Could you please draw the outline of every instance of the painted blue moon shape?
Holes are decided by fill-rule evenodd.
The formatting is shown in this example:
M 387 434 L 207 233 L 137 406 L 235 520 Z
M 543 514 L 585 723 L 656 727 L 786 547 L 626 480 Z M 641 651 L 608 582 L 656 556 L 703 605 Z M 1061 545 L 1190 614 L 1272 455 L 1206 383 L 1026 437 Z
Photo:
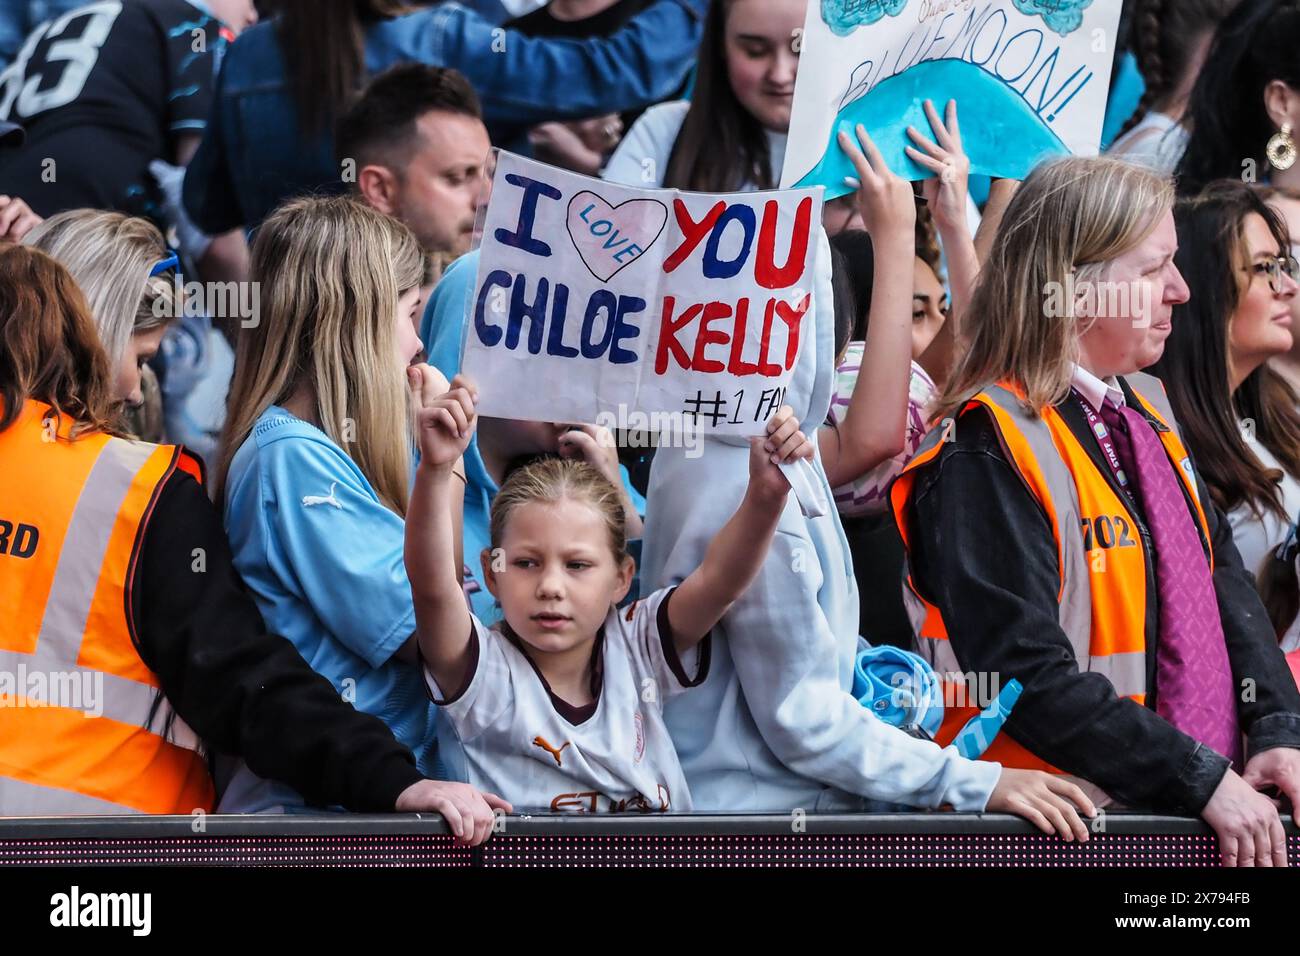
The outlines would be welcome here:
M 942 118 L 947 100 L 956 99 L 964 147 L 975 171 L 997 177 L 1023 179 L 1041 160 L 1070 154 L 1070 150 L 1022 98 L 1001 80 L 978 66 L 962 60 L 948 59 L 924 62 L 877 84 L 869 93 L 845 106 L 836 117 L 823 157 L 815 167 L 794 184 L 794 188 L 824 185 L 828 200 L 852 191 L 842 181 L 855 171 L 836 140 L 841 128 L 853 137 L 857 123 L 864 125 L 890 169 L 909 180 L 929 179 L 933 174 L 914 163 L 903 150 L 912 143 L 905 130 L 909 124 L 933 140 L 934 136 L 922 104 L 930 98 Z

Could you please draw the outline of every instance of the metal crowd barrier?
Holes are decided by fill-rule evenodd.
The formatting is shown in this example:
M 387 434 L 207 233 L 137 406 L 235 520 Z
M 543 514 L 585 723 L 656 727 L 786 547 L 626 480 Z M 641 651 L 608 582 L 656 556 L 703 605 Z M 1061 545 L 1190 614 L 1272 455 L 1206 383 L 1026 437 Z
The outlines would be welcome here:
M 1109 812 L 1085 845 L 1046 836 L 1016 817 L 988 814 L 933 813 L 837 815 L 503 816 L 490 840 L 475 849 L 457 845 L 437 815 L 209 815 L 205 816 L 18 818 L 0 819 L 0 865 L 101 865 L 485 868 L 678 867 L 701 869 L 748 868 L 1021 868 L 1069 869 L 1218 867 L 1217 843 L 1212 833 L 1200 820 Z M 1300 860 L 1300 829 L 1285 816 L 1290 859 Z

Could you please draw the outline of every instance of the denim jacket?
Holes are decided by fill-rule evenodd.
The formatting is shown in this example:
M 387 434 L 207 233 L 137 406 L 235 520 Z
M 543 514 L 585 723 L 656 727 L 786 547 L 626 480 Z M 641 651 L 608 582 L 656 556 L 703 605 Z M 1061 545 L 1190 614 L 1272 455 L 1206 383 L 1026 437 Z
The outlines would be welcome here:
M 610 38 L 585 40 L 530 38 L 501 29 L 457 2 L 370 24 L 365 34 L 365 66 L 371 74 L 402 61 L 417 61 L 458 69 L 471 81 L 482 101 L 486 123 L 525 123 L 602 114 L 652 103 L 677 91 L 694 62 L 707 0 L 660 0 Z M 257 225 L 281 200 L 308 191 L 342 187 L 331 134 L 308 138 L 301 131 L 273 20 L 245 31 L 226 54 L 203 142 L 188 168 L 183 201 L 196 224 L 209 234 Z

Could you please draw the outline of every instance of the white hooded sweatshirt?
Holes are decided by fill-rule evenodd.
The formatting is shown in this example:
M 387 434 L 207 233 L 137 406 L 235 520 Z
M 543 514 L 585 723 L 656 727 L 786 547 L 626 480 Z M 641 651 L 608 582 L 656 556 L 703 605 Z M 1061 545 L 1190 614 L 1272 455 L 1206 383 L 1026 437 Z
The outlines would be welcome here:
M 871 801 L 982 812 L 1000 775 L 1000 764 L 962 759 L 954 750 L 912 737 L 879 720 L 849 694 L 858 649 L 858 597 L 848 545 L 836 510 L 814 520 L 804 517 L 792 493 L 761 574 L 713 632 L 713 663 L 705 684 L 666 704 L 667 724 L 681 758 L 697 812 L 805 812 L 862 809 Z M 641 578 L 646 592 L 681 582 L 701 561 L 707 546 L 741 501 L 748 482 L 748 442 L 744 439 L 707 439 L 702 454 L 688 456 L 686 449 L 662 448 L 655 454 L 649 490 Z M 816 334 L 805 335 L 787 398 L 809 436 L 825 421 L 832 393 L 834 329 L 829 242 L 820 234 L 814 309 Z M 833 495 L 818 457 L 815 470 L 827 502 Z

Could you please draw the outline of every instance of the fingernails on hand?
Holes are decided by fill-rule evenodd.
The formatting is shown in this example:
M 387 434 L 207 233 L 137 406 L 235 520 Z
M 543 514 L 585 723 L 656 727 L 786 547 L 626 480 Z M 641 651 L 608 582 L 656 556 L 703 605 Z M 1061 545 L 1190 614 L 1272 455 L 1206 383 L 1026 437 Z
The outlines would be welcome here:
M 843 183 L 852 189 L 856 190 L 861 188 L 861 183 L 857 178 L 850 176 L 846 176 Z

